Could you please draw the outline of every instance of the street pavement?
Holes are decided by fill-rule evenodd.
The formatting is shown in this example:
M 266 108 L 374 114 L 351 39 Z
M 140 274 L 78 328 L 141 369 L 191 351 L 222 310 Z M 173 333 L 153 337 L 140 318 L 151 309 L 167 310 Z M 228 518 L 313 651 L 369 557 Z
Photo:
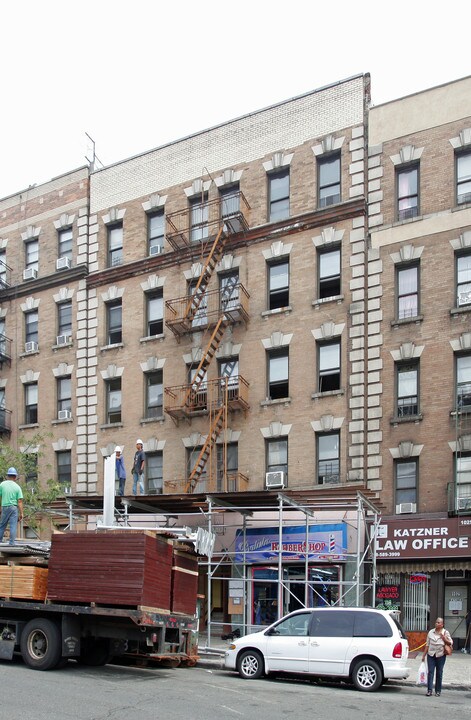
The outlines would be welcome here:
M 464 690 L 471 690 L 471 655 L 456 651 L 446 659 L 443 680 L 443 689 Z M 222 669 L 224 665 L 224 650 L 230 645 L 230 641 L 224 641 L 219 636 L 211 635 L 209 646 L 205 636 L 200 634 L 198 651 L 199 657 L 197 665 L 215 669 Z M 421 651 L 410 655 L 408 664 L 411 670 L 410 676 L 405 680 L 391 680 L 390 683 L 396 685 L 416 686 L 417 677 L 422 655 Z

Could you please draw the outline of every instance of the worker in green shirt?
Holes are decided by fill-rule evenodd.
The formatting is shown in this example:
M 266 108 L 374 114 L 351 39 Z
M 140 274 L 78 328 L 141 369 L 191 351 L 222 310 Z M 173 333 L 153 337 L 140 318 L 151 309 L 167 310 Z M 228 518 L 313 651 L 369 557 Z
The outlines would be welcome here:
M 16 540 L 18 521 L 23 519 L 23 495 L 21 487 L 16 481 L 18 474 L 14 467 L 9 467 L 7 474 L 7 479 L 0 483 L 1 510 L 0 531 L 0 543 L 2 542 L 5 529 L 9 524 L 10 532 L 9 545 L 14 545 Z

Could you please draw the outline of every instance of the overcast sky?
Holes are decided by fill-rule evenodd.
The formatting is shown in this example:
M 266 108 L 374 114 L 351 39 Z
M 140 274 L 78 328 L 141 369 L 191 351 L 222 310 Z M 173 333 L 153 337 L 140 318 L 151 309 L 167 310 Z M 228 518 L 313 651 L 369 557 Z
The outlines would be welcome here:
M 375 105 L 471 74 L 469 39 L 471 7 L 469 0 L 450 0 L 444 4 L 414 0 L 386 2 L 367 0 L 324 2 L 317 0 L 239 0 L 231 3 L 220 0 L 127 0 L 23 0 L 17 3 L 5 0 L 0 15 L 0 199 L 83 165 L 90 151 L 85 132 L 95 140 L 97 157 L 106 165 L 228 120 L 359 73 L 370 72 L 372 83 L 372 100 Z

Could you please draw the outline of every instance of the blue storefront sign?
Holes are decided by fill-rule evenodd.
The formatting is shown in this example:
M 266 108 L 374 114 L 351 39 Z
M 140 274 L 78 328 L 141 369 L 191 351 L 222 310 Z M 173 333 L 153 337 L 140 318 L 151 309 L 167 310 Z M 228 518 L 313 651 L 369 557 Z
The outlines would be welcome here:
M 306 552 L 310 561 L 320 562 L 345 561 L 347 551 L 347 535 L 345 523 L 312 525 L 308 528 L 306 549 L 306 526 L 291 526 L 283 527 L 282 536 L 282 560 L 305 560 Z M 275 527 L 268 528 L 249 528 L 245 534 L 245 546 L 243 531 L 237 530 L 235 542 L 236 562 L 256 563 L 277 560 L 279 553 L 279 529 Z

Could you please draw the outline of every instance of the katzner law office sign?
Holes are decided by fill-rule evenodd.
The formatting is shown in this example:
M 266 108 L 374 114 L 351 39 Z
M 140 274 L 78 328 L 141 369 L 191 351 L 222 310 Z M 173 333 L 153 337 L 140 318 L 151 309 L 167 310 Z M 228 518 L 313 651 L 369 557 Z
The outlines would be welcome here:
M 395 558 L 399 559 L 469 557 L 471 554 L 471 518 L 417 519 L 410 517 L 406 519 L 386 521 L 378 526 L 377 536 L 377 560 Z

